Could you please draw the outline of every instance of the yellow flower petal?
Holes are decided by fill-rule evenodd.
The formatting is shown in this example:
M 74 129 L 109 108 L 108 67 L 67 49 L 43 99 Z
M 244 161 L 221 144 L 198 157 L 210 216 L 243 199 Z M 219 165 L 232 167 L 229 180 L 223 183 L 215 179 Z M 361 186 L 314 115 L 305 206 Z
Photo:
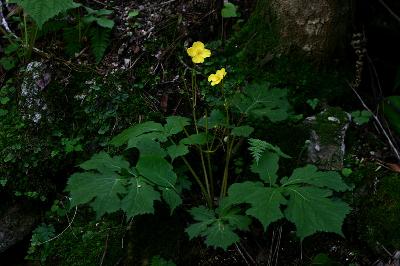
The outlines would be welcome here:
M 197 63 L 195 64 L 199 63 L 203 63 L 204 61 L 204 57 L 197 55 L 193 57 L 192 58 L 193 63 Z
M 215 86 L 215 85 L 220 83 L 226 75 L 228 73 L 225 70 L 225 68 L 221 68 L 223 69 L 217 70 L 215 74 L 210 74 L 208 78 L 208 81 L 211 82 L 211 86 Z
M 193 47 L 197 49 L 204 49 L 205 45 L 201 42 L 199 41 L 197 41 L 193 43 L 192 46 Z
M 197 53 L 197 49 L 193 48 L 195 47 L 191 47 L 187 49 L 187 52 L 190 57 L 194 57 Z
M 211 51 L 207 49 L 203 49 L 200 51 L 200 55 L 205 58 L 210 57 L 211 55 Z

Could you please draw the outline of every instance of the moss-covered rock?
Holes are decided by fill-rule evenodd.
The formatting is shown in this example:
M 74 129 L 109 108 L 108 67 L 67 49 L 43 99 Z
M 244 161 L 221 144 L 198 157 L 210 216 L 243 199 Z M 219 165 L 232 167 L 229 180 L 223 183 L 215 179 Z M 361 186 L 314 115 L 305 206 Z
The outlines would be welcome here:
M 360 224 L 362 225 L 361 236 L 373 249 L 379 249 L 382 245 L 389 250 L 400 250 L 400 232 L 399 228 L 400 214 L 400 195 L 399 191 L 400 185 L 400 175 L 396 173 L 392 173 L 385 176 L 380 180 L 374 192 L 363 198 L 361 203 L 360 220 Z
M 339 108 L 329 108 L 315 116 L 307 118 L 306 123 L 310 128 L 310 142 L 308 150 L 308 161 L 319 166 L 320 169 L 337 170 L 342 169 L 345 150 L 345 144 L 344 142 L 346 131 L 349 125 L 350 119 L 350 115 Z

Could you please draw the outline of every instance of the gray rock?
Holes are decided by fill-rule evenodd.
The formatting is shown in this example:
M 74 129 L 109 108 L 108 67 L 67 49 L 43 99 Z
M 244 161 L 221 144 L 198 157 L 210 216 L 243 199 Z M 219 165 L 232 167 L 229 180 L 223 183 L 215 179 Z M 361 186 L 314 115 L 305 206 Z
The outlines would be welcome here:
M 0 253 L 2 253 L 26 237 L 30 234 L 37 221 L 37 214 L 30 208 L 19 205 L 15 205 L 10 207 L 2 213 L 0 215 Z
M 21 99 L 20 103 L 25 111 L 24 118 L 33 122 L 36 124 L 39 123 L 47 109 L 47 105 L 42 96 L 42 92 L 51 80 L 51 74 L 47 70 L 47 66 L 43 62 L 33 61 L 28 64 L 25 70 L 24 77 L 21 87 Z
M 320 169 L 331 170 L 339 170 L 343 168 L 343 160 L 345 152 L 345 144 L 344 142 L 347 129 L 351 120 L 351 115 L 338 108 L 329 108 L 314 116 L 306 118 L 305 123 L 309 127 L 310 131 L 307 162 L 317 165 Z

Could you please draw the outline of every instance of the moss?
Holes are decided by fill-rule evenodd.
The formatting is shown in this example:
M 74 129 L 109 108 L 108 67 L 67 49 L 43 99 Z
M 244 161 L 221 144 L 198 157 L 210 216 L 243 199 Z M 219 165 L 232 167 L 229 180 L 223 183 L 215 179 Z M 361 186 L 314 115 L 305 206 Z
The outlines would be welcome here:
M 340 145 L 341 140 L 338 139 L 338 137 L 345 124 L 349 122 L 349 119 L 347 115 L 341 108 L 337 107 L 330 107 L 315 116 L 317 118 L 313 121 L 311 125 L 311 129 L 315 131 L 320 139 L 321 144 L 336 144 Z M 331 118 L 334 118 L 338 120 L 338 122 L 328 120 Z
M 400 174 L 392 173 L 381 178 L 375 193 L 371 193 L 363 198 L 361 203 L 360 222 L 362 226 L 361 235 L 362 239 L 368 243 L 374 249 L 381 247 L 377 243 L 381 244 L 388 250 L 400 250 L 400 233 L 399 229 L 400 213 L 400 195 L 399 191 L 400 183 Z
M 47 251 L 48 258 L 45 265 L 76 266 L 84 265 L 91 266 L 99 265 L 102 260 L 104 265 L 116 265 L 124 255 L 124 251 L 121 245 L 124 229 L 121 225 L 110 221 L 103 221 L 97 222 L 92 222 L 82 221 L 75 224 L 68 230 L 64 232 L 61 236 L 51 242 Z

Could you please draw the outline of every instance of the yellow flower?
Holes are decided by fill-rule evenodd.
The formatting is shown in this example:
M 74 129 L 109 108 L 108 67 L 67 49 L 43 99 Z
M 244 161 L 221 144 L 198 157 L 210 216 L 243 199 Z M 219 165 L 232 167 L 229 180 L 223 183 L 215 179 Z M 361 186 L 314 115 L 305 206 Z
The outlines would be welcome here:
M 208 77 L 208 81 L 211 82 L 211 86 L 216 86 L 214 85 L 219 84 L 226 75 L 228 73 L 225 70 L 225 68 L 221 68 L 223 69 L 217 70 L 215 74 L 212 74 Z
M 187 51 L 188 55 L 193 58 L 192 59 L 193 63 L 197 64 L 199 63 L 203 63 L 205 58 L 212 56 L 211 55 L 211 51 L 205 48 L 205 46 L 202 42 L 198 41 L 193 43 L 192 47 L 188 48 Z

